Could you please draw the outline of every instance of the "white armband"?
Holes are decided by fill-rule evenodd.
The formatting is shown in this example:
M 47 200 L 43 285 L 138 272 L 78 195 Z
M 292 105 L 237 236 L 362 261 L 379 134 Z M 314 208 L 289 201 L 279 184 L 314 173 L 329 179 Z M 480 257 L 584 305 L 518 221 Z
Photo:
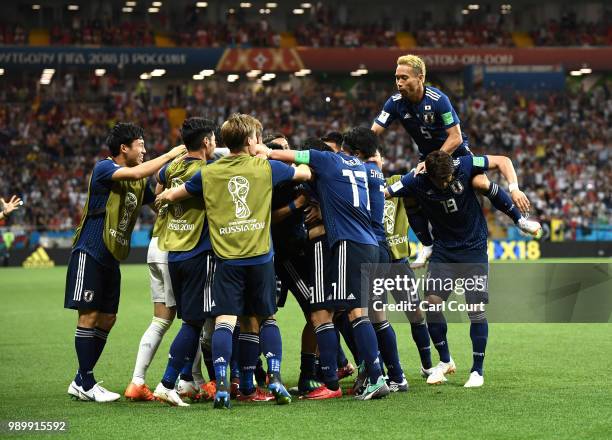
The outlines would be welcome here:
M 509 192 L 511 193 L 516 190 L 520 190 L 519 189 L 518 183 L 510 183 L 508 187 Z

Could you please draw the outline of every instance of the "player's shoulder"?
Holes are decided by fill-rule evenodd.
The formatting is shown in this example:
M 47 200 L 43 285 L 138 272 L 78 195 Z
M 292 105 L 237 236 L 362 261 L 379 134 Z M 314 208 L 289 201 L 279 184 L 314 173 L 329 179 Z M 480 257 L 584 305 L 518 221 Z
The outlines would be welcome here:
M 400 101 L 402 99 L 402 95 L 400 93 L 396 93 L 392 95 L 391 95 L 388 101 L 395 102 Z
M 425 86 L 425 97 L 429 99 L 431 101 L 436 102 L 440 101 L 443 97 L 446 98 L 446 96 L 440 89 L 433 87 L 429 86 Z

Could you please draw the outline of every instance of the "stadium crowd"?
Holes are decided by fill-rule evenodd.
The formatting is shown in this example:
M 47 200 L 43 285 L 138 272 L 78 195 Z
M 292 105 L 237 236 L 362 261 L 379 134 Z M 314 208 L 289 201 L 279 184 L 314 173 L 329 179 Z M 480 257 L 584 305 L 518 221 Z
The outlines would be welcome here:
M 104 143 L 109 128 L 117 120 L 133 121 L 145 129 L 146 146 L 149 157 L 159 155 L 179 140 L 177 129 L 171 129 L 168 108 L 184 105 L 188 115 L 202 115 L 220 122 L 233 112 L 251 113 L 261 120 L 266 129 L 284 132 L 292 145 L 299 146 L 306 138 L 359 125 L 369 126 L 392 90 L 392 83 L 370 80 L 361 80 L 351 90 L 344 89 L 336 83 L 294 78 L 262 86 L 253 81 L 241 81 L 228 90 L 225 80 L 166 85 L 165 94 L 152 90 L 149 82 L 125 83 L 109 77 L 103 86 L 93 81 L 76 81 L 68 75 L 62 80 L 56 80 L 34 100 L 36 87 L 26 83 L 5 88 L 0 106 L 0 178 L 4 186 L 24 198 L 25 206 L 15 214 L 12 221 L 40 230 L 61 230 L 76 227 L 87 190 L 86 170 L 91 169 L 95 161 L 107 155 Z M 478 153 L 501 153 L 513 158 L 521 183 L 535 208 L 534 214 L 540 219 L 563 218 L 566 224 L 566 239 L 575 238 L 578 228 L 586 232 L 595 225 L 612 223 L 610 145 L 612 138 L 612 105 L 608 89 L 604 84 L 586 93 L 545 94 L 538 98 L 517 92 L 507 95 L 489 91 L 472 92 L 468 98 L 453 100 L 473 150 Z M 387 172 L 391 174 L 403 173 L 416 165 L 417 149 L 399 125 L 395 124 L 385 132 L 384 139 Z M 495 222 L 507 227 L 508 223 L 501 213 L 494 213 Z M 145 214 L 142 222 L 152 222 L 152 216 Z
M 155 35 L 167 36 L 179 47 L 279 47 L 281 43 L 281 33 L 288 30 L 298 46 L 311 47 L 397 47 L 399 33 L 411 32 L 419 47 L 463 47 L 468 46 L 515 47 L 512 32 L 527 33 L 535 46 L 603 46 L 612 44 L 612 27 L 609 20 L 603 17 L 597 22 L 578 20 L 575 14 L 560 14 L 559 18 L 532 25 L 521 25 L 515 16 L 496 13 L 471 14 L 459 20 L 449 20 L 443 24 L 437 23 L 427 14 L 415 22 L 414 17 L 406 17 L 398 28 L 385 13 L 374 14 L 368 22 L 355 23 L 346 7 L 332 8 L 320 4 L 297 21 L 279 27 L 271 24 L 279 22 L 260 16 L 245 15 L 241 13 L 227 14 L 225 21 L 210 20 L 193 9 L 179 16 L 159 14 L 153 19 L 144 19 L 135 17 L 123 18 L 119 24 L 110 10 L 89 20 L 76 15 L 63 23 L 46 24 L 51 45 L 155 46 Z M 19 45 L 28 43 L 28 26 L 20 24 L 0 24 L 0 44 Z M 31 28 L 41 29 L 40 23 Z

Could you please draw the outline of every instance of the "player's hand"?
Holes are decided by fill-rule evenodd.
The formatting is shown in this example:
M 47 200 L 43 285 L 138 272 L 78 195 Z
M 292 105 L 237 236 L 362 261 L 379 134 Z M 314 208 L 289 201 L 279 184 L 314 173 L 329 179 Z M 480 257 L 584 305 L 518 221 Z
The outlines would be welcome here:
M 423 162 L 419 162 L 415 170 L 414 174 L 416 175 L 421 173 L 426 172 L 426 166 L 424 160 Z
M 270 149 L 264 144 L 257 144 L 255 145 L 250 145 L 248 146 L 248 150 L 250 155 L 263 158 L 267 158 L 269 155 L 269 151 Z
M 171 160 L 172 160 L 179 156 L 187 153 L 187 149 L 185 145 L 180 145 L 173 148 L 167 153 L 170 161 Z
M 22 205 L 23 204 L 22 200 L 18 197 L 14 195 L 13 195 L 8 202 L 1 198 L 0 199 L 2 206 L 2 213 L 6 216 L 12 212 L 18 209 L 18 207 Z
M 155 207 L 159 210 L 165 205 L 169 203 L 167 196 L 170 191 L 170 189 L 166 189 L 158 195 L 157 196 L 154 203 Z
M 301 209 L 302 208 L 309 202 L 309 198 L 306 194 L 302 193 L 298 197 L 294 199 L 294 204 L 297 209 Z
M 526 195 L 520 190 L 516 189 L 510 193 L 512 200 L 519 210 L 524 214 L 529 212 L 530 207 L 530 203 Z
M 322 217 L 319 205 L 315 202 L 311 202 L 305 210 L 306 215 L 304 221 L 306 225 L 316 224 L 322 221 Z

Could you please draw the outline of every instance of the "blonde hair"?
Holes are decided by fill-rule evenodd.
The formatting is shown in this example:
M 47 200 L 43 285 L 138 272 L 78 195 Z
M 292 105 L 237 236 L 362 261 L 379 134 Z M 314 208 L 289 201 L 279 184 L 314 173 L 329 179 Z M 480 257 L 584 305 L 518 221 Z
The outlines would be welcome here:
M 416 55 L 408 54 L 409 55 L 400 56 L 397 60 L 397 65 L 405 65 L 410 67 L 418 74 L 423 74 L 424 78 L 426 75 L 426 67 L 425 63 L 422 58 Z
M 232 151 L 240 150 L 248 144 L 248 138 L 254 135 L 257 135 L 258 130 L 261 131 L 262 125 L 257 119 L 249 115 L 235 113 L 230 116 L 223 124 L 221 128 L 221 138 L 223 143 Z

